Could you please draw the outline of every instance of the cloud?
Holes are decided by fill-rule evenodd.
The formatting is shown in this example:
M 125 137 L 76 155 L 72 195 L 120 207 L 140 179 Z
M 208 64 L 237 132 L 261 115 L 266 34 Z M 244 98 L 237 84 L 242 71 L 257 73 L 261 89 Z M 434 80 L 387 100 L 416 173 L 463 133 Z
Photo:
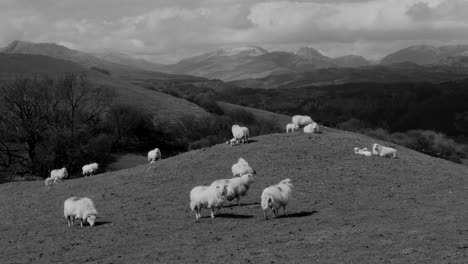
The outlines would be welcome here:
M 1 0 L 0 5 L 0 44 L 5 45 L 15 39 L 62 43 L 74 48 L 91 51 L 106 50 L 118 50 L 132 55 L 162 62 L 173 62 L 181 58 L 223 47 L 232 47 L 242 45 L 261 45 L 273 50 L 283 49 L 294 50 L 301 46 L 306 45 L 318 48 L 331 55 L 343 55 L 349 52 L 376 57 L 410 44 L 468 43 L 468 2 L 463 0 L 314 0 L 310 1 L 214 0 L 202 0 L 198 1 L 186 0 L 175 1 L 167 0 L 102 0 L 98 1 L 88 0 L 77 1 L 73 0 Z

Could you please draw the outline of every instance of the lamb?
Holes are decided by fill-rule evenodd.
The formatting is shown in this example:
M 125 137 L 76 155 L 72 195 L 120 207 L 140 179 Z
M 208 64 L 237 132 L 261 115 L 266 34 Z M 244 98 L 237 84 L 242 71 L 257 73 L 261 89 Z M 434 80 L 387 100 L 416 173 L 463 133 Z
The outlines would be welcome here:
M 300 126 L 305 126 L 313 123 L 313 121 L 310 116 L 296 115 L 292 117 L 292 124 L 293 124 Z
M 261 206 L 264 212 L 264 216 L 267 221 L 266 211 L 268 208 L 272 209 L 276 217 L 280 216 L 279 215 L 278 209 L 282 207 L 284 208 L 284 215 L 286 215 L 285 209 L 290 199 L 293 186 L 290 179 L 284 179 L 279 184 L 267 187 L 263 192 L 261 196 Z
M 289 133 L 289 131 L 293 132 L 300 127 L 296 124 L 294 124 L 290 123 L 292 124 L 287 124 L 286 129 L 286 133 Z
M 69 227 L 74 225 L 74 220 L 78 218 L 81 219 L 81 227 L 83 227 L 83 223 L 87 222 L 90 226 L 94 226 L 97 215 L 97 211 L 93 202 L 90 198 L 84 197 L 71 197 L 64 201 L 64 215 L 67 220 Z
M 385 157 L 396 158 L 397 156 L 397 151 L 396 149 L 380 145 L 376 143 L 374 143 L 372 149 L 372 154 L 378 156 Z
M 236 177 L 229 179 L 222 179 L 214 181 L 210 186 L 219 186 L 217 187 L 227 186 L 226 200 L 231 201 L 235 198 L 237 198 L 237 203 L 240 207 L 240 197 L 245 195 L 247 192 L 250 186 L 253 182 L 253 178 L 252 174 L 245 174 L 240 177 Z
M 315 122 L 314 121 L 313 123 L 306 125 L 303 130 L 304 130 L 304 133 L 318 133 L 319 131 L 319 127 L 317 123 Z
M 98 163 L 91 163 L 93 164 L 88 164 L 83 166 L 82 169 L 83 176 L 90 176 L 94 174 L 98 169 L 99 167 Z
M 222 186 L 198 186 L 192 189 L 190 193 L 190 201 L 191 199 L 190 206 L 191 210 L 196 211 L 196 219 L 201 218 L 201 208 L 207 208 L 211 209 L 211 218 L 215 218 L 215 208 L 219 213 L 219 211 L 223 204 L 226 198 L 227 190 L 227 186 L 226 185 Z
M 249 131 L 247 127 L 242 127 L 238 125 L 233 125 L 231 129 L 233 136 L 236 139 L 240 142 L 243 143 L 248 143 Z
M 241 176 L 245 174 L 256 174 L 256 171 L 252 169 L 252 167 L 248 164 L 246 160 L 242 158 L 239 158 L 238 162 L 232 165 L 232 172 L 233 176 Z
M 368 148 L 363 148 L 360 153 L 361 155 L 368 156 L 368 157 L 372 156 L 372 152 L 367 149 Z
M 232 138 L 232 139 L 226 142 L 226 144 L 229 144 L 230 146 L 234 146 L 238 144 L 239 144 L 239 142 L 236 138 Z
M 58 169 L 52 170 L 50 174 L 50 178 L 52 178 L 54 183 L 57 183 L 65 178 L 69 177 L 68 176 L 68 172 L 66 168 L 64 166 L 62 169 Z
M 154 149 L 150 151 L 149 151 L 147 156 L 148 158 L 148 162 L 153 163 L 157 160 L 160 160 L 161 158 L 161 153 L 159 149 L 160 148 L 156 148 Z
M 357 154 L 367 156 L 372 156 L 372 152 L 370 151 L 366 148 L 361 149 L 357 147 L 355 147 L 354 150 L 355 154 Z
M 55 184 L 54 178 L 53 180 L 50 176 L 49 178 L 47 178 L 44 180 L 45 186 L 52 185 L 50 184 Z

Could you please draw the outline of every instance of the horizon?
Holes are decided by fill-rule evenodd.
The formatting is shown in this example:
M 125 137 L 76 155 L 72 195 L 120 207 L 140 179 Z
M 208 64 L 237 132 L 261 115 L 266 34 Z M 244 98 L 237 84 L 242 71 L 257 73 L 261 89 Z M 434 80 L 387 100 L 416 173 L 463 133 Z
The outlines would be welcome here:
M 33 2 L 9 0 L 0 0 L 0 13 L 2 20 L 0 27 L 0 46 L 4 47 L 16 39 L 37 43 L 54 43 L 73 49 L 90 53 L 109 52 L 118 52 L 149 61 L 167 64 L 222 48 L 232 48 L 244 46 L 259 46 L 269 51 L 281 51 L 294 52 L 301 47 L 311 47 L 330 57 L 338 57 L 348 55 L 359 55 L 371 60 L 378 60 L 388 54 L 413 45 L 458 45 L 468 43 L 468 9 L 468 2 L 461 0 L 405 0 L 396 2 L 389 0 L 346 0 L 274 1 L 246 0 L 238 1 L 228 0 L 178 1 L 158 0 L 116 1 L 106 0 L 95 2 L 88 0 L 78 2 L 74 1 L 42 0 Z M 108 12 L 111 4 L 113 12 Z

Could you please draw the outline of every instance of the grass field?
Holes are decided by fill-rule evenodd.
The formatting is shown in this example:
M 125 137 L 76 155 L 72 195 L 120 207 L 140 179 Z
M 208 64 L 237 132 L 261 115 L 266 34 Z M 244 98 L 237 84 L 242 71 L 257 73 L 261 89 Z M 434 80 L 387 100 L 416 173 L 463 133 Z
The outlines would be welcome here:
M 309 135 L 300 133 L 267 135 L 253 138 L 251 143 L 234 147 L 223 144 L 182 154 L 154 163 L 86 178 L 68 180 L 51 187 L 45 187 L 43 182 L 25 182 L 0 185 L 0 208 L 3 216 L 0 225 L 1 263 L 434 263 L 465 263 L 468 258 L 467 187 L 468 167 L 435 158 L 398 146 L 400 159 L 358 156 L 353 153 L 354 146 L 369 147 L 375 140 L 361 135 L 332 129 L 325 129 L 324 133 Z M 189 192 L 194 186 L 210 184 L 215 179 L 231 177 L 230 167 L 240 157 L 245 158 L 257 172 L 255 180 L 240 207 L 228 202 L 215 219 L 210 219 L 208 210 L 202 211 L 204 218 L 195 222 L 195 214 L 189 210 Z M 293 198 L 287 208 L 288 216 L 265 221 L 259 203 L 262 189 L 285 178 L 290 178 L 294 185 Z M 93 227 L 67 226 L 63 213 L 63 201 L 73 195 L 91 197 L 99 210 L 98 224 Z

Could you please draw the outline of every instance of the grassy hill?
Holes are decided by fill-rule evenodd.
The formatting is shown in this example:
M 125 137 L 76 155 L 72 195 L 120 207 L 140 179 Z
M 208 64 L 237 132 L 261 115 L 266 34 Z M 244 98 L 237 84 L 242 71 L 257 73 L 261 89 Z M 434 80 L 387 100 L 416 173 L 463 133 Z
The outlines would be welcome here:
M 8 53 L 0 53 L 0 81 L 11 80 L 18 76 L 24 75 L 45 74 L 52 76 L 59 76 L 64 73 L 69 72 L 84 72 L 91 83 L 95 85 L 109 87 L 117 93 L 116 103 L 130 104 L 147 110 L 153 114 L 153 119 L 159 123 L 176 123 L 181 116 L 188 116 L 196 119 L 208 116 L 210 115 L 202 108 L 185 100 L 163 93 L 146 89 L 133 83 L 137 80 L 150 78 L 156 81 L 160 79 L 171 78 L 177 79 L 186 77 L 181 76 L 164 74 L 152 73 L 141 71 L 137 71 L 120 76 L 114 76 L 105 74 L 92 70 L 73 62 L 54 58 L 47 56 L 30 54 Z
M 2 263 L 58 263 L 65 262 L 88 263 L 201 263 L 208 262 L 257 263 L 465 263 L 467 256 L 466 202 L 468 198 L 466 190 L 468 170 L 466 166 L 435 158 L 397 146 L 401 159 L 357 156 L 351 150 L 356 146 L 370 146 L 376 140 L 357 134 L 326 128 L 324 133 L 309 136 L 301 133 L 268 135 L 254 138 L 250 144 L 233 147 L 222 144 L 209 148 L 192 151 L 152 164 L 91 177 L 65 181 L 48 189 L 42 182 L 25 182 L 0 185 L 0 206 L 3 218 L 0 222 L 2 257 Z M 258 173 L 247 195 L 242 199 L 243 207 L 229 205 L 222 209 L 219 218 L 209 219 L 207 210 L 203 211 L 204 218 L 197 222 L 189 207 L 189 192 L 195 185 L 208 184 L 216 179 L 230 177 L 230 167 L 240 157 L 246 158 Z M 261 192 L 264 188 L 285 178 L 291 178 L 294 185 L 294 197 L 287 209 L 289 216 L 265 221 L 259 205 Z M 77 226 L 69 229 L 63 216 L 63 201 L 72 195 L 89 197 L 94 200 L 100 214 L 97 226 L 81 228 Z

